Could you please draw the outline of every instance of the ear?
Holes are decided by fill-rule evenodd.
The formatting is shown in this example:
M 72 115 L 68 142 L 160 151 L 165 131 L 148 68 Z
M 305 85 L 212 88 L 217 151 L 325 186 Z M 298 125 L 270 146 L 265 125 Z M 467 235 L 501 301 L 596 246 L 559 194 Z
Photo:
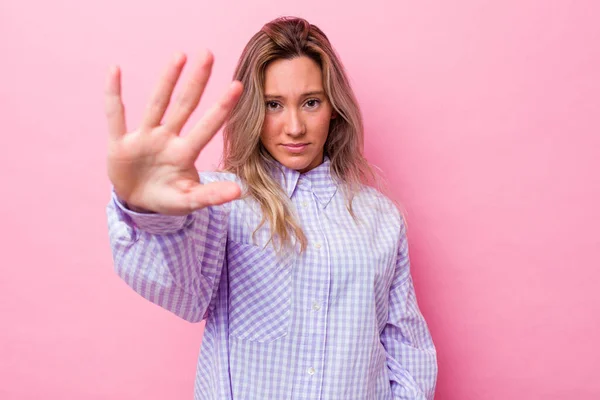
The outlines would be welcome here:
M 336 111 L 334 110 L 332 110 L 331 117 L 332 120 L 337 118 L 338 115 Z

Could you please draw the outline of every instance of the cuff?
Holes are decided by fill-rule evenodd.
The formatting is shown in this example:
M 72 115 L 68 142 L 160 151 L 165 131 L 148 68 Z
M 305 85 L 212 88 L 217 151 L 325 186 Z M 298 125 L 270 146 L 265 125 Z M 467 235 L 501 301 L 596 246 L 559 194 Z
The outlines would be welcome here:
M 139 213 L 128 209 L 118 197 L 113 188 L 112 193 L 112 199 L 118 209 L 127 216 L 133 226 L 143 231 L 153 234 L 167 234 L 174 233 L 182 229 L 186 224 L 186 220 L 193 218 L 192 214 L 185 216 L 174 216 L 155 213 Z

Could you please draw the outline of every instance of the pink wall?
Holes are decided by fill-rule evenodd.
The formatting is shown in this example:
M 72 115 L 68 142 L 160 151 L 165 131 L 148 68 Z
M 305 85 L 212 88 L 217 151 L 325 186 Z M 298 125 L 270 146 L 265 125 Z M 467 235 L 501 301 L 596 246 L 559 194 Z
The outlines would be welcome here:
M 325 29 L 344 60 L 365 113 L 368 157 L 385 171 L 393 196 L 405 204 L 410 226 L 409 234 L 417 293 L 439 350 L 440 373 L 437 400 L 521 399 L 599 399 L 600 271 L 600 6 L 598 2 L 545 0 L 384 2 L 294 1 L 153 2 L 110 0 L 91 2 L 68 0 L 42 2 L 8 0 L 0 4 L 0 101 L 3 134 L 0 152 L 3 228 L 0 289 L 0 399 L 191 399 L 196 360 L 203 326 L 184 323 L 133 293 L 113 274 L 104 211 L 110 188 L 105 172 L 105 127 L 102 92 L 106 68 L 117 61 L 122 67 L 130 128 L 135 126 L 160 69 L 175 50 L 184 50 L 193 58 L 200 48 L 210 47 L 216 55 L 215 72 L 200 110 L 204 110 L 226 86 L 243 45 L 263 23 L 284 13 L 303 16 Z M 211 144 L 198 165 L 211 168 L 218 161 L 219 139 Z

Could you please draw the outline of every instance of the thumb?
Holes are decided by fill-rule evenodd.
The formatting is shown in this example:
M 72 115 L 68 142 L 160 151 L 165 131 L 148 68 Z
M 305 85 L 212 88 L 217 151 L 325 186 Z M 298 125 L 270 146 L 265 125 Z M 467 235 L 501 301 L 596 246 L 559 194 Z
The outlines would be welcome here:
M 189 206 L 192 211 L 204 208 L 208 206 L 223 204 L 237 199 L 241 197 L 241 189 L 238 184 L 231 182 L 213 182 L 215 183 L 203 184 L 199 184 L 192 188 L 186 195 Z

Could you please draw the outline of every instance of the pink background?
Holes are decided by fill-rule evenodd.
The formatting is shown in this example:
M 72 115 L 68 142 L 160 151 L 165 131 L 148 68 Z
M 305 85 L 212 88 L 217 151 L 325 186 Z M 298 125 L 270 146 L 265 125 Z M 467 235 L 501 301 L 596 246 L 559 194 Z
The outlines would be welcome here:
M 367 134 L 367 157 L 384 170 L 392 196 L 406 205 L 414 276 L 419 301 L 438 347 L 440 370 L 436 400 L 520 399 L 599 399 L 600 277 L 600 3 L 592 0 L 418 1 L 221 1 L 207 2 L 176 0 L 165 2 L 106 0 L 101 2 L 5 0 L 0 5 L 0 68 L 2 223 L 0 298 L 0 399 L 190 399 L 203 325 L 190 325 L 140 298 L 113 274 L 104 210 L 111 189 L 105 171 L 106 132 L 102 97 L 105 72 L 113 62 L 122 65 L 129 126 L 133 130 L 160 71 L 175 51 L 186 51 L 194 61 L 200 49 L 210 47 L 216 56 L 215 72 L 196 118 L 225 89 L 244 44 L 266 21 L 281 15 L 302 15 L 325 30 L 344 61 L 364 111 Z M 219 161 L 220 136 L 202 154 L 198 166 L 211 169 Z

